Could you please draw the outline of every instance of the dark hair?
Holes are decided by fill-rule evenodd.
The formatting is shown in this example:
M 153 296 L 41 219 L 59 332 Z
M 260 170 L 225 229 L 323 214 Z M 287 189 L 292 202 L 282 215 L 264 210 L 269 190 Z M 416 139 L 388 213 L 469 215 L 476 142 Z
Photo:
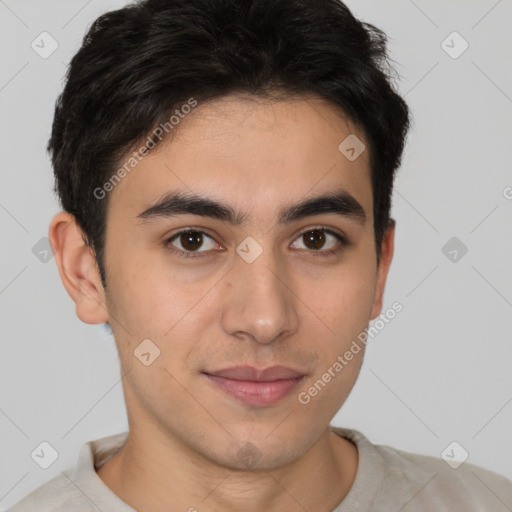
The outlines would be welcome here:
M 108 198 L 101 200 L 95 191 L 111 178 L 122 159 L 161 124 L 168 122 L 173 111 L 193 98 L 200 103 L 236 92 L 268 98 L 310 93 L 327 100 L 340 109 L 363 131 L 370 150 L 376 252 L 379 259 L 383 236 L 390 221 L 391 197 L 395 172 L 399 165 L 410 121 L 408 106 L 394 89 L 386 46 L 387 37 L 379 28 L 356 19 L 344 4 L 336 0 L 146 0 L 105 14 L 95 21 L 84 38 L 82 46 L 70 63 L 63 92 L 57 100 L 52 132 L 48 145 L 56 180 L 55 188 L 64 210 L 74 215 L 88 246 L 93 248 L 104 286 L 105 276 L 103 259 Z

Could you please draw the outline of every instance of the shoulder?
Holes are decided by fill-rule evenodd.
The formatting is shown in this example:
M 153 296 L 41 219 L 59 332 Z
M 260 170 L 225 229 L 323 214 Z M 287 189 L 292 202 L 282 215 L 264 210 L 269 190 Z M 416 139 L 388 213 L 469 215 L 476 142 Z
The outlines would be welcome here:
M 122 447 L 128 436 L 128 431 L 84 443 L 81 448 L 75 465 L 37 488 L 7 511 L 10 512 L 68 512 L 97 512 L 101 510 L 131 512 L 133 509 L 119 499 L 103 482 L 96 473 L 96 467 L 99 467 Z
M 403 451 L 389 446 L 372 444 L 362 433 L 353 430 L 336 428 L 339 433 L 356 444 L 360 455 L 359 468 L 359 482 L 356 474 L 357 492 L 358 496 L 365 489 L 372 489 L 373 497 L 370 510 L 379 510 L 396 509 L 405 512 L 417 512 L 427 510 L 435 510 L 439 512 L 457 511 L 472 512 L 492 510 L 494 512 L 510 512 L 512 508 L 512 481 L 500 475 L 476 465 L 465 462 L 459 465 L 455 464 L 450 465 L 441 458 Z
M 97 508 L 86 497 L 83 493 L 63 472 L 57 476 L 37 488 L 7 511 L 8 512 L 33 512 L 36 510 L 39 512 L 68 512 L 72 510 L 75 512 L 97 512 Z
M 437 511 L 452 510 L 477 511 L 481 510 L 508 511 L 512 510 L 512 481 L 487 469 L 466 462 L 452 467 L 445 461 L 440 458 L 402 451 L 388 446 L 374 446 L 381 455 L 387 468 L 385 485 L 400 488 L 409 493 L 410 501 L 414 503 L 418 510 L 422 510 L 426 507 L 435 505 Z M 416 509 L 411 506 L 411 511 Z

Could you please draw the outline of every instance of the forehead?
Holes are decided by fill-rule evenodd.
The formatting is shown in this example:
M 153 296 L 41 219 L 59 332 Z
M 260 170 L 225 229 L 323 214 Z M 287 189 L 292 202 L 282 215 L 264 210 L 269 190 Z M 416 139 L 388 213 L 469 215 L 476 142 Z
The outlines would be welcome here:
M 166 193 L 176 191 L 217 198 L 232 205 L 241 211 L 252 211 L 251 218 L 271 217 L 281 206 L 308 196 L 342 188 L 358 199 L 371 219 L 372 200 L 369 149 L 362 131 L 332 103 L 310 96 L 301 96 L 279 101 L 238 95 L 232 95 L 215 100 L 198 104 L 191 112 L 181 117 L 172 134 L 141 160 L 111 192 L 113 206 L 130 212 L 130 216 L 138 214 Z M 367 146 L 356 159 L 346 158 L 346 140 L 352 145 L 356 141 L 358 151 Z

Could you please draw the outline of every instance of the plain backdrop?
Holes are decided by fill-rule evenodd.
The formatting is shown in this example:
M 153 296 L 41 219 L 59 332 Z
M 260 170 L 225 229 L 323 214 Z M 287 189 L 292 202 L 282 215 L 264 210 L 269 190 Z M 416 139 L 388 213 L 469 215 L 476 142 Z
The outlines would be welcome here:
M 352 0 L 347 2 L 354 14 L 388 33 L 390 53 L 400 77 L 397 86 L 411 108 L 415 120 L 394 191 L 392 213 L 397 222 L 395 254 L 388 281 L 384 310 L 399 300 L 404 309 L 370 341 L 363 369 L 352 393 L 332 424 L 361 430 L 374 443 L 391 445 L 399 449 L 438 456 L 454 440 L 469 454 L 468 461 L 512 478 L 512 269 L 512 114 L 512 39 L 511 34 L 512 4 L 511 0 Z M 61 284 L 53 258 L 43 252 L 49 221 L 59 208 L 52 191 L 53 176 L 45 148 L 50 131 L 55 99 L 61 90 L 67 64 L 80 45 L 86 29 L 99 14 L 126 4 L 118 0 L 1 0 L 0 5 L 0 98 L 1 120 L 0 187 L 0 294 L 1 328 L 0 385 L 0 508 L 6 509 L 36 487 L 74 464 L 82 443 L 128 429 L 114 342 L 101 326 L 85 325 L 76 318 L 74 305 Z M 35 463 L 30 454 L 45 440 L 58 451 L 58 459 L 46 471 Z M 44 59 L 30 45 L 46 37 L 45 52 L 51 49 L 51 40 L 40 33 L 47 32 L 59 47 Z

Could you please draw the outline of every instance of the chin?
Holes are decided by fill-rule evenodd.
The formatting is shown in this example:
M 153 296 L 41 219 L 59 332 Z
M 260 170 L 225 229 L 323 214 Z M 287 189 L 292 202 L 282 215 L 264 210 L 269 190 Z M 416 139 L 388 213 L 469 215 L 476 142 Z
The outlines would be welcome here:
M 235 434 L 228 429 L 232 435 L 229 439 L 227 444 L 223 446 L 221 441 L 212 443 L 204 447 L 207 451 L 202 454 L 215 464 L 230 470 L 243 471 L 251 470 L 255 471 L 259 470 L 264 471 L 273 470 L 290 464 L 306 452 L 314 442 L 315 438 L 308 439 L 302 430 L 302 438 L 291 432 L 282 432 L 280 436 L 276 435 L 277 428 L 271 438 L 268 434 L 277 426 L 273 424 L 272 428 L 262 428 L 260 432 L 255 432 L 253 427 L 250 434 L 248 432 Z M 219 446 L 213 454 L 211 449 L 214 445 Z

